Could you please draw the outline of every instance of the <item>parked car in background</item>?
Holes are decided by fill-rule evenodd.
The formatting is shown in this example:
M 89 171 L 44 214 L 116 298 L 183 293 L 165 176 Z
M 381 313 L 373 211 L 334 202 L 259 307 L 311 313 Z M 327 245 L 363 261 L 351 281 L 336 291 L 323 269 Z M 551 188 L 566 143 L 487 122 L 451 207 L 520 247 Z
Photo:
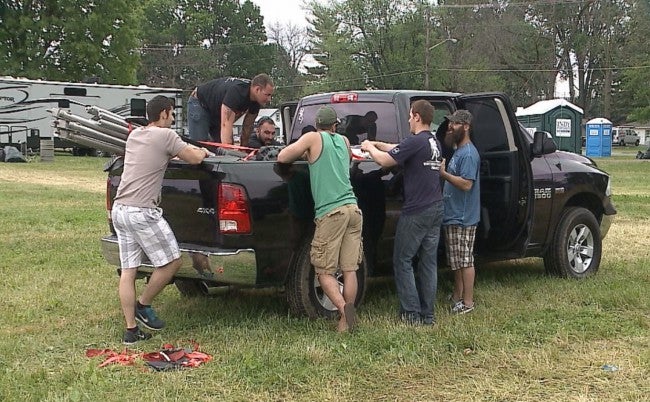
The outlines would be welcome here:
M 612 130 L 612 144 L 617 145 L 623 146 L 630 145 L 638 146 L 640 143 L 640 138 L 634 130 L 630 128 L 614 127 Z

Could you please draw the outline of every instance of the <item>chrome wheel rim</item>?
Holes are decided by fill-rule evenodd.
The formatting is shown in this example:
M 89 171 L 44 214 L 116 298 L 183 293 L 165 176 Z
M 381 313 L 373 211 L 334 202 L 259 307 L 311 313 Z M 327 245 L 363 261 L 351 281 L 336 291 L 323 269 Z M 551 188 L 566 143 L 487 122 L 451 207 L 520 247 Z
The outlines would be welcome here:
M 318 279 L 318 275 L 314 275 L 314 280 L 313 284 L 314 288 L 314 293 L 320 305 L 325 309 L 329 311 L 338 311 L 337 307 L 336 307 L 325 293 Z M 339 288 L 339 290 L 342 294 L 343 290 L 343 276 L 341 271 L 337 271 L 334 276 L 337 281 Z
M 594 253 L 594 245 L 595 243 L 592 231 L 585 224 L 581 224 L 572 229 L 569 235 L 567 247 L 567 257 L 569 265 L 574 272 L 581 274 L 587 271 L 592 262 Z

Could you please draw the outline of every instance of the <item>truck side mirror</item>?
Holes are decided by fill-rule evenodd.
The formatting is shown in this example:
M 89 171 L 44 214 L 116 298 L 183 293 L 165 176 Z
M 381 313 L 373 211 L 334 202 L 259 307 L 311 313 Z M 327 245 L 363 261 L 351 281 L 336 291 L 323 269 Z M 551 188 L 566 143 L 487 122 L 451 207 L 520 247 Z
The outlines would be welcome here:
M 552 153 L 557 151 L 557 146 L 549 133 L 544 131 L 535 131 L 533 141 L 531 148 L 532 157 L 536 157 Z

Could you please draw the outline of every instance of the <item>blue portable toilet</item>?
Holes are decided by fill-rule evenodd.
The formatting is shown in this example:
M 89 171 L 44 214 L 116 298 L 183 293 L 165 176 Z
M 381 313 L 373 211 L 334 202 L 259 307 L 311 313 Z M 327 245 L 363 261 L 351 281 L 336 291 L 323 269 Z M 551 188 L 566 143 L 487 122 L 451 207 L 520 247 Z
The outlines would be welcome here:
M 586 123 L 586 156 L 603 157 L 607 157 L 611 156 L 612 138 L 612 123 L 608 120 L 604 118 L 594 118 Z

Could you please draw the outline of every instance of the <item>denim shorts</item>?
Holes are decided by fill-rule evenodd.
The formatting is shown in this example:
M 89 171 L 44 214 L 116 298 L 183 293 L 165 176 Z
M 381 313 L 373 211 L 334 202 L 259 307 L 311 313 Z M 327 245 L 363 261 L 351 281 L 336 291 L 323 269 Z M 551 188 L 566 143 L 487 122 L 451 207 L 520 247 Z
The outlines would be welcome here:
M 143 255 L 146 255 L 154 267 L 161 267 L 179 258 L 180 252 L 176 239 L 170 227 L 162 215 L 162 210 L 158 208 L 146 208 L 130 206 L 114 203 L 111 213 L 112 220 L 118 239 L 121 269 L 138 268 L 142 263 Z
M 362 216 L 361 211 L 356 204 L 348 204 L 334 209 L 316 220 L 316 227 L 310 253 L 311 262 L 315 269 L 316 273 L 334 274 L 340 267 L 340 271 L 356 271 L 363 258 L 361 237 L 362 229 Z

